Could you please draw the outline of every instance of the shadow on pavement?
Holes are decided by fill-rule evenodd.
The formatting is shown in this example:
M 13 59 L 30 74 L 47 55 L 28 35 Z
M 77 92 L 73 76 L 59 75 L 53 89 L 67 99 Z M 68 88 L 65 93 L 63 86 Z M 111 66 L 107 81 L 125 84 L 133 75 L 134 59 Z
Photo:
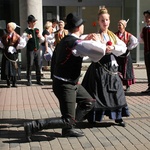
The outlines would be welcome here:
M 17 81 L 17 87 L 22 87 L 27 86 L 27 81 Z M 7 86 L 6 81 L 0 81 L 0 88 L 7 88 Z M 44 83 L 43 87 L 44 85 L 48 85 L 51 86 L 52 85 L 52 81 L 42 81 L 42 83 Z M 41 85 L 36 84 L 36 81 L 32 81 L 32 86 L 39 86 Z M 41 87 L 42 87 L 42 86 L 41 86 Z
M 136 92 L 125 92 L 125 96 L 149 96 L 150 94 L 150 93 L 146 93 Z
M 22 130 L 23 126 L 23 123 L 28 121 L 32 121 L 29 119 L 15 119 L 11 118 L 13 119 L 0 119 L 0 138 L 7 139 L 1 142 L 6 143 L 24 143 L 29 142 L 26 139 L 24 130 Z M 61 137 L 61 134 L 56 132 L 48 132 L 45 130 L 38 132 L 31 137 L 32 141 L 32 142 L 43 141 L 48 141 L 55 140 L 53 139 L 60 137 L 58 138 L 63 138 L 65 137 Z M 110 122 L 104 122 L 91 124 L 87 122 L 80 122 L 82 123 L 78 123 L 77 128 L 82 129 L 88 128 L 99 127 L 103 128 L 112 126 L 117 124 Z M 18 128 L 22 127 L 21 129 Z
M 3 133 L 6 132 L 8 132 L 7 134 L 5 133 L 5 136 L 0 135 L 0 138 L 5 138 L 7 139 L 8 137 L 9 141 L 8 140 L 4 140 L 3 143 L 9 143 L 7 144 L 12 143 L 26 143 L 30 142 L 26 139 L 24 131 L 19 131 L 11 130 L 7 131 L 7 130 L 5 131 L 4 129 Z M 46 141 L 51 141 L 55 139 L 56 138 L 61 137 L 61 134 L 56 132 L 47 132 L 43 131 L 45 132 L 38 132 L 38 133 L 33 135 L 31 138 L 32 142 L 37 142 L 41 141 L 39 142 Z
M 98 127 L 102 128 L 109 127 L 117 124 L 113 123 L 114 122 L 106 122 L 102 121 L 104 122 L 96 122 L 92 123 L 86 122 L 82 122 L 78 123 L 76 127 L 81 129 L 90 128 Z
M 5 143 L 24 143 L 29 142 L 26 139 L 24 130 L 18 128 L 23 127 L 24 122 L 31 121 L 33 120 L 25 119 L 0 119 L 0 136 L 1 140 L 3 138 L 9 139 L 9 141 L 7 140 L 2 142 Z M 49 141 L 53 140 L 58 137 L 61 137 L 61 134 L 56 132 L 46 132 L 46 130 L 39 132 L 36 134 L 31 138 L 33 142 L 42 141 Z M 14 127 L 14 131 L 13 129 Z M 11 140 L 12 139 L 14 140 Z

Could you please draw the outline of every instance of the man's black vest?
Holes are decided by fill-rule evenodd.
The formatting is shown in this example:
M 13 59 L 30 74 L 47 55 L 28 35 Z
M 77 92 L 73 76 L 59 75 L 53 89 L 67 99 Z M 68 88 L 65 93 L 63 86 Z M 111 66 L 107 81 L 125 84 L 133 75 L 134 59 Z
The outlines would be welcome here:
M 82 57 L 77 57 L 72 54 L 72 50 L 75 46 L 76 44 L 76 40 L 78 40 L 79 39 L 75 37 L 70 35 L 68 35 L 64 37 L 58 45 L 56 49 L 56 63 L 54 71 L 54 75 L 70 80 L 74 81 L 74 83 L 78 82 L 79 77 L 81 72 L 82 62 Z
M 25 31 L 27 34 L 31 34 L 32 36 L 33 37 L 29 39 L 27 43 L 27 51 L 29 51 L 38 50 L 39 48 L 39 38 L 37 36 L 39 33 L 39 29 L 35 28 L 34 29 L 30 29 L 26 28 Z
M 150 27 L 144 27 L 142 33 L 143 33 L 144 47 L 144 52 L 147 53 L 145 52 L 150 52 Z

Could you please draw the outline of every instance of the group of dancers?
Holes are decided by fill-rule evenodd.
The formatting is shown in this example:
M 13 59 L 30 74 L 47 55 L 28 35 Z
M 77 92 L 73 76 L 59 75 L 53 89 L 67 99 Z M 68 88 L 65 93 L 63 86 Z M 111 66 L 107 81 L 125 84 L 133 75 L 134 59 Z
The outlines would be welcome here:
M 118 32 L 114 33 L 109 30 L 110 20 L 110 15 L 105 7 L 99 8 L 98 16 L 99 32 L 88 34 L 85 38 L 81 40 L 80 37 L 84 32 L 84 21 L 79 17 L 72 13 L 67 15 L 65 29 L 67 29 L 69 33 L 63 38 L 61 40 L 54 50 L 55 54 L 55 65 L 53 69 L 53 85 L 52 85 L 54 93 L 59 101 L 61 114 L 61 118 L 53 118 L 39 119 L 24 123 L 24 127 L 27 139 L 31 142 L 31 136 L 38 131 L 49 128 L 62 128 L 62 136 L 67 137 L 79 137 L 84 135 L 84 133 L 75 129 L 77 123 L 86 119 L 92 124 L 98 121 L 100 122 L 105 115 L 114 120 L 116 124 L 123 127 L 127 126 L 122 117 L 129 117 L 130 113 L 124 92 L 130 90 L 130 85 L 135 83 L 131 56 L 129 52 L 138 45 L 138 39 L 130 33 L 125 30 L 128 21 L 124 20 L 120 20 L 118 23 Z M 9 37 L 2 38 L 1 42 L 5 47 L 6 54 L 4 53 L 5 60 L 10 69 L 14 68 L 16 63 L 10 60 L 15 60 L 12 51 L 14 51 L 14 55 L 17 50 L 25 46 L 23 39 L 18 40 L 20 36 L 16 35 L 10 43 Z M 82 66 L 82 61 L 84 56 L 87 56 L 93 61 L 88 68 L 81 84 L 78 83 Z M 5 69 L 5 74 L 8 70 L 6 78 L 8 83 L 8 77 L 12 70 Z M 29 73 L 28 79 L 28 83 L 31 84 L 30 75 Z M 37 78 L 37 83 L 42 84 L 39 77 Z M 30 38 L 28 33 L 26 37 L 29 41 Z M 33 52 L 30 50 L 29 55 L 31 56 Z M 123 85 L 127 88 L 124 90 Z M 9 32 L 9 26 L 7 28 Z M 28 71 L 30 71 L 30 67 Z

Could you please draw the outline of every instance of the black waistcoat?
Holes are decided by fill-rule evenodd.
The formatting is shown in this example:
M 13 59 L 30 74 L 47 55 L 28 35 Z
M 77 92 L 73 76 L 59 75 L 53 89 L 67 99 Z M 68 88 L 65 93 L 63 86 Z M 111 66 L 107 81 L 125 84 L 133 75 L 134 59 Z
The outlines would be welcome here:
M 147 53 L 145 52 L 150 52 L 150 27 L 144 27 L 142 33 L 143 33 L 144 47 L 144 52 Z
M 27 43 L 27 51 L 29 51 L 38 50 L 39 48 L 39 40 L 38 36 L 39 32 L 39 29 L 36 28 L 32 29 L 27 28 L 26 27 L 25 32 L 30 35 L 31 33 L 32 37 L 32 38 L 29 39 Z
M 54 71 L 54 75 L 71 80 L 74 80 L 72 81 L 77 82 L 80 75 L 82 63 L 82 57 L 77 57 L 72 54 L 72 50 L 74 47 L 78 38 L 75 37 L 70 35 L 68 35 L 64 37 L 58 45 L 56 49 L 56 65 Z

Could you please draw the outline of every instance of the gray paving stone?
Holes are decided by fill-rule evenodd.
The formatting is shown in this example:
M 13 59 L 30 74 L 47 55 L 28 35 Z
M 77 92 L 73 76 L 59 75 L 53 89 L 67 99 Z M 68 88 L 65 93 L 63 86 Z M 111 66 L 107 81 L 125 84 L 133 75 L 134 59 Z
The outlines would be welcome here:
M 150 95 L 143 95 L 139 92 L 147 88 L 147 81 L 145 71 L 144 69 L 135 69 L 135 75 L 137 80 L 137 84 L 131 85 L 131 91 L 128 93 L 126 93 L 126 97 L 129 107 L 131 113 L 130 117 L 123 119 L 128 124 L 125 128 L 115 125 L 114 122 L 105 116 L 102 122 L 97 124 L 95 127 L 89 127 L 87 121 L 84 122 L 85 126 L 81 129 L 85 134 L 85 136 L 80 138 L 61 138 L 61 129 L 52 129 L 44 130 L 36 134 L 32 137 L 33 141 L 28 143 L 25 138 L 25 134 L 23 126 L 24 122 L 29 120 L 36 119 L 52 117 L 60 117 L 59 103 L 52 90 L 51 82 L 48 78 L 41 79 L 47 84 L 41 87 L 34 84 L 33 86 L 29 87 L 20 81 L 18 88 L 5 88 L 2 83 L 3 88 L 0 88 L 0 150 L 13 150 L 11 149 L 20 150 L 73 150 L 114 150 L 150 150 Z M 81 82 L 85 72 L 83 71 L 83 75 L 80 80 Z

